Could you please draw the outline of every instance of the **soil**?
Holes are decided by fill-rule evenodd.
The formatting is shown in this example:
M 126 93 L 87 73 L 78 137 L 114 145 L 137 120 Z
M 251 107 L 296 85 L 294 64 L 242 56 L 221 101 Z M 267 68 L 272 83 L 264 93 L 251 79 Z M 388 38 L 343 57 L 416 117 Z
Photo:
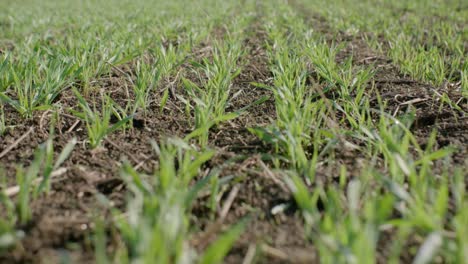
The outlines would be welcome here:
M 125 204 L 125 186 L 119 177 L 119 166 L 126 160 L 143 171 L 151 172 L 157 163 L 157 157 L 148 141 L 157 141 L 167 136 L 184 136 L 191 132 L 192 126 L 184 111 L 185 105 L 172 94 L 165 108 L 160 112 L 161 94 L 155 94 L 147 111 L 136 115 L 133 129 L 111 134 L 99 149 L 89 150 L 85 145 L 86 133 L 83 123 L 69 113 L 68 108 L 78 108 L 72 92 L 67 89 L 58 100 L 60 117 L 55 126 L 54 145 L 56 156 L 74 136 L 79 141 L 70 157 L 62 166 L 68 170 L 52 181 L 51 191 L 34 200 L 31 205 L 33 216 L 28 224 L 20 227 L 26 234 L 20 243 L 0 257 L 0 263 L 56 263 L 68 258 L 77 263 L 94 263 L 93 246 L 90 237 L 94 219 L 102 207 L 96 198 L 97 193 L 103 194 L 119 208 Z M 253 86 L 252 82 L 270 84 L 272 76 L 269 70 L 266 52 L 266 33 L 262 30 L 260 11 L 258 17 L 250 27 L 244 45 L 248 53 L 241 74 L 233 81 L 232 94 L 239 94 L 230 104 L 228 111 L 240 109 L 265 96 L 269 98 L 263 103 L 250 108 L 240 117 L 212 129 L 209 142 L 217 151 L 215 158 L 207 164 L 207 169 L 222 166 L 221 177 L 235 176 L 239 180 L 227 186 L 220 202 L 221 207 L 231 192 L 237 189 L 237 195 L 222 223 L 213 220 L 207 205 L 207 198 L 200 198 L 193 206 L 191 223 L 195 230 L 191 243 L 197 250 L 202 250 L 226 227 L 246 216 L 251 218 L 246 230 L 226 259 L 226 263 L 241 263 L 248 251 L 259 245 L 264 249 L 256 259 L 260 263 L 314 263 L 320 261 L 311 241 L 306 238 L 302 217 L 296 210 L 294 200 L 280 177 L 276 175 L 268 161 L 262 161 L 261 154 L 274 152 L 270 146 L 265 145 L 248 131 L 248 127 L 267 126 L 276 116 L 273 96 L 270 91 Z M 334 32 L 323 19 L 292 1 L 292 5 L 299 10 L 311 26 L 330 40 L 346 43 L 336 60 L 341 61 L 352 55 L 355 66 L 371 66 L 377 70 L 367 95 L 375 107 L 377 103 L 377 92 L 388 105 L 386 112 L 393 115 L 404 113 L 409 106 L 416 110 L 416 119 L 411 129 L 423 146 L 434 128 L 438 130 L 437 147 L 453 145 L 458 148 L 450 164 L 468 166 L 466 158 L 468 151 L 468 101 L 463 98 L 455 84 L 448 83 L 439 88 L 404 76 L 388 57 L 372 50 L 366 43 L 362 35 L 350 36 L 342 32 Z M 15 164 L 29 165 L 33 157 L 34 150 L 49 137 L 49 128 L 52 118 L 52 111 L 36 112 L 32 118 L 25 120 L 9 106 L 5 106 L 7 125 L 14 127 L 0 137 L 0 154 L 22 136 L 27 135 L 8 154 L 0 158 L 0 165 L 6 173 L 6 187 L 15 185 Z M 127 100 L 133 100 L 133 95 L 125 89 L 129 81 L 124 72 L 132 74 L 133 64 L 128 64 L 112 69 L 109 75 L 97 79 L 95 84 L 96 92 L 88 94 L 90 98 L 99 98 L 100 91 L 105 91 L 119 104 L 124 105 Z M 356 151 L 346 148 L 336 149 L 336 161 L 317 168 L 317 176 L 321 182 L 334 184 L 339 174 L 339 165 L 346 164 L 350 178 L 359 175 L 361 165 L 366 158 Z M 174 76 L 165 81 L 160 87 L 173 87 L 176 94 L 184 94 L 179 78 Z M 205 41 L 193 53 L 202 56 L 209 56 L 211 42 Z M 441 102 L 440 94 L 445 94 L 464 111 L 459 111 Z M 380 262 L 384 260 L 389 246 L 382 242 L 379 246 Z M 286 205 L 286 210 L 275 215 L 271 209 Z M 190 65 L 186 63 L 180 66 L 179 72 L 188 72 Z M 214 36 L 221 39 L 224 33 L 215 29 Z M 417 241 L 410 246 L 418 247 L 422 241 Z

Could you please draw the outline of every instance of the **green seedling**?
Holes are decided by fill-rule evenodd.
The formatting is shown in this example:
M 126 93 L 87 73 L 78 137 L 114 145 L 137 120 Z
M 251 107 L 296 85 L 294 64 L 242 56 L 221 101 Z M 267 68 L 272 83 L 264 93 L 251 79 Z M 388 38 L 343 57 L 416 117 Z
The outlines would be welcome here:
M 89 141 L 91 148 L 99 147 L 103 139 L 109 134 L 121 128 L 128 122 L 132 119 L 132 116 L 128 116 L 120 120 L 116 124 L 111 124 L 111 119 L 113 112 L 113 103 L 109 96 L 103 96 L 101 99 L 101 111 L 97 110 L 95 105 L 92 109 L 82 95 L 75 89 L 74 90 L 75 95 L 83 112 L 73 111 L 76 116 L 83 120 L 86 125 L 86 128 L 88 133 Z
M 317 154 L 316 150 L 311 161 L 304 148 L 313 145 L 318 148 L 322 143 L 320 137 L 312 139 L 311 137 L 313 128 L 319 128 L 323 121 L 323 117 L 326 111 L 326 106 L 318 94 L 306 84 L 307 76 L 307 72 L 306 62 L 301 55 L 304 48 L 297 44 L 288 44 L 286 38 L 279 29 L 272 27 L 269 32 L 271 40 L 275 45 L 271 47 L 268 54 L 272 63 L 270 69 L 274 76 L 274 82 L 273 87 L 265 87 L 274 93 L 277 119 L 274 125 L 268 128 L 251 128 L 250 131 L 263 140 L 275 146 L 276 151 L 282 153 L 292 166 L 300 173 L 313 178 Z M 297 28 L 303 28 L 303 25 L 297 25 Z M 291 49 L 286 45 L 292 45 Z M 277 167 L 280 161 L 276 161 Z
M 24 225 L 30 220 L 31 214 L 30 208 L 29 206 L 31 197 L 31 193 L 35 196 L 44 191 L 48 191 L 50 188 L 50 182 L 53 171 L 59 168 L 62 163 L 68 158 L 77 140 L 75 140 L 66 145 L 54 164 L 53 159 L 53 150 L 52 141 L 49 140 L 45 145 L 41 145 L 35 152 L 33 161 L 27 169 L 24 169 L 18 166 L 16 175 L 19 188 L 17 203 L 16 208 L 18 212 L 18 220 L 20 224 Z
M 0 105 L 0 136 L 1 136 L 6 132 L 7 128 L 5 119 L 4 106 L 2 105 Z
M 0 253 L 4 253 L 8 249 L 24 236 L 23 232 L 15 229 L 15 225 L 18 219 L 18 216 L 15 210 L 15 203 L 3 190 L 6 185 L 6 176 L 3 174 L 5 173 L 2 167 L 0 167 L 0 177 L 2 181 L 2 189 L 0 192 L 0 204 L 5 213 L 5 217 L 0 218 Z
M 35 198 L 40 194 L 50 190 L 51 177 L 55 171 L 59 170 L 63 162 L 68 158 L 77 140 L 74 139 L 65 146 L 54 163 L 52 136 L 47 142 L 39 146 L 35 153 L 31 164 L 25 169 L 20 166 L 17 167 L 16 176 L 17 187 L 12 187 L 0 192 L 0 205 L 6 210 L 7 218 L 0 220 L 0 251 L 12 245 L 23 236 L 23 232 L 19 230 L 15 230 L 15 225 L 25 226 L 31 219 L 32 214 L 30 206 L 31 200 Z M 11 197 L 16 195 L 15 201 Z M 0 170 L 0 176 L 4 177 Z
M 233 245 L 243 232 L 245 228 L 245 221 L 242 221 L 231 228 L 223 234 L 215 241 L 209 246 L 201 257 L 198 263 L 203 264 L 222 263 L 225 257 Z
M 55 153 L 53 144 L 54 134 L 53 125 L 51 125 L 51 132 L 49 135 L 49 139 L 41 146 L 43 158 L 42 165 L 43 169 L 42 174 L 42 179 L 40 183 L 37 187 L 35 191 L 35 195 L 37 195 L 44 192 L 47 193 L 50 191 L 51 182 L 51 178 L 54 172 L 60 169 L 61 165 L 66 161 L 71 154 L 77 142 L 76 137 L 66 144 L 54 162 L 54 153 Z
M 143 175 L 137 172 L 129 165 L 125 165 L 122 171 L 122 175 L 132 192 L 132 196 L 128 204 L 128 217 L 121 219 L 117 219 L 117 227 L 120 231 L 125 242 L 129 256 L 134 261 L 155 261 L 159 263 L 179 262 L 183 259 L 190 259 L 194 257 L 184 241 L 188 234 L 188 220 L 185 214 L 194 200 L 186 200 L 186 197 L 197 197 L 191 194 L 189 185 L 191 181 L 199 172 L 201 166 L 214 155 L 213 151 L 196 151 L 181 140 L 171 139 L 159 145 L 153 144 L 155 150 L 159 157 L 159 169 L 151 176 Z M 174 167 L 177 162 L 178 168 Z M 197 189 L 201 189 L 195 185 Z
M 161 76 L 161 71 L 159 63 L 157 63 L 153 66 L 148 65 L 143 62 L 138 62 L 136 69 L 136 79 L 133 90 L 135 95 L 135 104 L 133 112 L 140 108 L 145 112 L 149 104 L 150 96 L 154 91 Z
M 37 110 L 45 110 L 51 108 L 54 101 L 63 90 L 71 86 L 74 80 L 75 75 L 80 71 L 71 61 L 64 58 L 60 60 L 53 60 L 47 64 L 38 60 L 37 56 L 24 62 L 24 68 L 20 69 L 16 69 L 11 73 L 13 81 L 12 85 L 14 88 L 15 97 L 7 95 L 5 92 L 0 92 L 0 101 L 8 104 L 25 117 L 32 117 L 32 113 Z
M 9 60 L 10 57 L 7 55 L 8 56 L 4 56 L 3 60 L 0 59 L 0 92 L 4 92 L 8 89 L 12 82 L 11 66 Z
M 27 170 L 26 170 L 21 167 L 17 167 L 16 177 L 19 188 L 18 199 L 16 206 L 18 217 L 18 222 L 22 225 L 26 224 L 30 219 L 31 215 L 30 202 L 31 192 L 33 185 L 34 181 L 38 178 L 40 168 L 42 160 L 41 159 L 41 155 L 43 154 L 43 150 L 39 150 L 35 152 L 34 160 Z
M 204 148 L 208 143 L 208 134 L 209 130 L 212 126 L 217 125 L 221 122 L 232 119 L 239 115 L 236 113 L 225 113 L 229 103 L 231 86 L 234 78 L 240 73 L 240 69 L 237 65 L 237 61 L 241 58 L 242 52 L 239 40 L 228 40 L 228 42 L 223 44 L 216 44 L 213 56 L 213 61 L 211 62 L 205 59 L 202 64 L 192 63 L 195 67 L 203 72 L 203 76 L 206 76 L 206 80 L 199 75 L 202 85 L 200 86 L 186 79 L 182 79 L 186 90 L 190 97 L 190 100 L 185 100 L 188 105 L 190 101 L 194 102 L 193 108 L 195 119 L 195 130 L 193 134 L 197 134 L 200 145 Z
M 24 237 L 24 232 L 15 229 L 13 222 L 11 220 L 1 219 L 0 222 L 0 253 L 5 253 L 14 245 Z M 8 200 L 8 197 L 6 197 L 2 194 L 0 194 L 1 198 L 0 199 L 0 205 L 5 206 L 8 204 L 12 205 L 12 202 Z M 10 208 L 5 212 L 11 215 L 15 215 L 14 208 Z

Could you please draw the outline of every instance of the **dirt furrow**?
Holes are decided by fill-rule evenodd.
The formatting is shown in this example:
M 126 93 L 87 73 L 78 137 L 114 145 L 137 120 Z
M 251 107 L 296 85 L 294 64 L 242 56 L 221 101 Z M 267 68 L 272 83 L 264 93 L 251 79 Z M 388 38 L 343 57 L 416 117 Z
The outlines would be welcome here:
M 261 154 L 267 153 L 272 150 L 248 131 L 247 127 L 265 126 L 270 124 L 276 117 L 273 95 L 270 91 L 256 87 L 251 83 L 261 83 L 265 85 L 271 85 L 272 77 L 266 52 L 267 36 L 262 25 L 261 9 L 259 9 L 257 16 L 246 32 L 248 36 L 244 41 L 245 50 L 249 50 L 241 73 L 233 82 L 231 94 L 238 94 L 230 103 L 228 111 L 243 108 L 262 98 L 268 98 L 264 103 L 249 108 L 241 116 L 233 120 L 222 124 L 211 132 L 210 141 L 214 143 L 218 151 L 217 155 L 210 163 L 211 167 L 221 166 L 220 180 L 225 180 L 232 177 L 231 183 L 223 186 L 219 203 L 219 207 L 224 206 L 230 194 L 235 193 L 235 197 L 220 225 L 219 215 L 215 214 L 216 221 L 209 217 L 213 214 L 208 207 L 209 197 L 202 198 L 193 208 L 193 224 L 201 230 L 194 234 L 193 245 L 197 249 L 201 250 L 217 237 L 218 233 L 226 227 L 236 223 L 245 217 L 250 217 L 246 230 L 227 257 L 224 263 L 241 263 L 251 250 L 255 250 L 257 263 L 282 263 L 314 260 L 316 256 L 310 247 L 310 243 L 304 239 L 304 228 L 302 220 L 295 212 L 295 204 L 289 191 L 285 186 L 280 177 L 272 172 L 266 162 L 262 161 Z

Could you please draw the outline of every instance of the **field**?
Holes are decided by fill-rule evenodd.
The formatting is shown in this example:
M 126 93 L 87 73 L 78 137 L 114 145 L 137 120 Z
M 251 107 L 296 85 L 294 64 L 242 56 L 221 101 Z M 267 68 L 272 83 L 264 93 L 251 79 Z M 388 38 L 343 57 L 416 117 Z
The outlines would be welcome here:
M 468 263 L 468 2 L 459 0 L 348 0 L 189 1 L 109 0 L 60 1 L 5 0 L 0 3 L 0 263 L 424 263 Z

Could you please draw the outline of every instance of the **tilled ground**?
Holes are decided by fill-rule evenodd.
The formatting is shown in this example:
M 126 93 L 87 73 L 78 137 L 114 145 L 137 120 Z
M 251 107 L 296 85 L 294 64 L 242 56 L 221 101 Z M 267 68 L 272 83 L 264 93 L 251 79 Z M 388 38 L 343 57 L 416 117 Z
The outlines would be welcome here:
M 270 91 L 253 86 L 252 82 L 270 84 L 272 79 L 265 47 L 267 39 L 259 18 L 251 26 L 244 47 L 248 52 L 241 74 L 234 81 L 231 94 L 239 94 L 232 102 L 228 111 L 242 108 L 266 96 L 267 100 L 260 105 L 252 107 L 237 119 L 222 124 L 211 131 L 210 143 L 217 151 L 216 156 L 206 165 L 207 169 L 221 167 L 220 179 L 234 176 L 240 180 L 223 186 L 220 207 L 227 206 L 227 213 L 215 216 L 216 221 L 207 207 L 208 197 L 201 197 L 193 207 L 191 219 L 194 233 L 190 244 L 201 251 L 226 227 L 246 216 L 251 218 L 247 229 L 227 258 L 226 263 L 239 263 L 258 245 L 262 245 L 262 255 L 259 260 L 264 263 L 310 263 L 319 261 L 312 242 L 305 238 L 302 218 L 296 210 L 293 198 L 280 177 L 271 171 L 271 165 L 261 159 L 261 155 L 273 151 L 248 131 L 247 127 L 266 126 L 276 117 L 274 99 Z M 72 91 L 65 91 L 56 103 L 63 107 L 55 126 L 54 148 L 57 154 L 74 137 L 78 138 L 78 143 L 69 159 L 64 164 L 62 173 L 53 178 L 51 192 L 36 199 L 31 205 L 33 213 L 32 221 L 25 226 L 20 227 L 25 233 L 24 239 L 13 249 L 0 256 L 0 263 L 52 263 L 69 258 L 77 262 L 86 263 L 93 262 L 93 246 L 89 236 L 95 216 L 102 213 L 102 207 L 96 199 L 96 194 L 102 193 L 118 207 L 123 207 L 125 202 L 125 186 L 119 176 L 119 167 L 125 159 L 142 171 L 151 172 L 155 166 L 157 158 L 149 142 L 168 136 L 184 136 L 191 132 L 191 126 L 184 111 L 185 106 L 175 95 L 184 93 L 179 81 L 175 76 L 163 82 L 162 87 L 172 86 L 171 96 L 164 110 L 160 113 L 161 94 L 155 94 L 147 112 L 136 115 L 133 130 L 114 133 L 108 137 L 100 149 L 88 150 L 83 143 L 86 139 L 84 124 L 69 113 L 68 109 L 77 107 Z M 377 91 L 388 106 L 388 113 L 394 115 L 404 112 L 410 106 L 416 108 L 416 120 L 411 129 L 423 146 L 433 129 L 438 129 L 437 144 L 441 147 L 450 144 L 459 147 L 451 163 L 465 166 L 468 152 L 468 121 L 466 115 L 441 103 L 440 95 L 444 93 L 463 110 L 468 111 L 468 103 L 452 84 L 436 87 L 413 80 L 401 73 L 388 57 L 374 51 L 367 45 L 362 36 L 349 36 L 343 33 L 332 31 L 325 21 L 299 6 L 309 23 L 328 39 L 345 43 L 345 48 L 337 57 L 338 62 L 352 56 L 355 65 L 374 67 L 377 71 L 368 87 L 374 86 L 374 90 L 368 94 L 373 103 L 377 104 Z M 52 112 L 37 112 L 30 120 L 23 120 L 10 106 L 5 106 L 7 124 L 15 127 L 0 137 L 0 153 L 14 145 L 5 155 L 0 156 L 0 165 L 5 169 L 7 186 L 15 185 L 15 164 L 29 165 L 36 147 L 48 138 Z M 339 175 L 339 165 L 346 165 L 349 176 L 359 175 L 361 164 L 367 158 L 354 150 L 343 148 L 336 150 L 336 160 L 317 168 L 317 176 L 325 183 L 333 183 Z M 92 97 L 99 98 L 99 90 L 107 92 L 118 104 L 133 99 L 133 94 L 124 92 L 128 79 L 122 72 L 132 73 L 133 65 L 129 63 L 113 70 L 111 74 L 96 80 L 98 91 Z M 210 42 L 201 44 L 193 53 L 199 56 L 209 56 Z M 384 262 L 387 244 L 380 243 L 380 260 Z M 286 205 L 287 209 L 275 215 L 272 209 Z M 189 71 L 190 64 L 182 64 L 180 72 Z M 215 30 L 216 37 L 223 38 L 223 31 Z M 310 78 L 314 79 L 313 69 Z

